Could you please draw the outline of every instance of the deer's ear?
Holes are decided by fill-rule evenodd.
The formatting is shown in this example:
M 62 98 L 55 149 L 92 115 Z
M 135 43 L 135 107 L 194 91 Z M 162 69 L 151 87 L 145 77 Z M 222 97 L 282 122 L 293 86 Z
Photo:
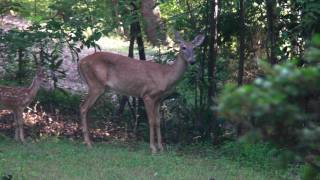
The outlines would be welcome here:
M 181 37 L 179 32 L 175 32 L 175 42 L 180 43 L 184 42 L 182 38 Z
M 194 40 L 193 39 L 192 43 L 194 47 L 200 46 L 203 42 L 205 38 L 205 36 L 203 35 L 199 35 L 197 36 L 196 36 Z

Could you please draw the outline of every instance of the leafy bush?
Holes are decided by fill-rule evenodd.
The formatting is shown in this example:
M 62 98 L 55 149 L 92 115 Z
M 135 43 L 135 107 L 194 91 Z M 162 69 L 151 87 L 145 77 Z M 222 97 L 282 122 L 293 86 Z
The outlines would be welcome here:
M 79 112 L 81 100 L 82 99 L 80 95 L 67 92 L 61 89 L 56 89 L 53 91 L 40 91 L 38 95 L 36 100 L 40 102 L 41 106 L 46 110 L 52 113 L 57 113 L 61 114 L 70 118 L 80 120 L 79 116 L 80 112 Z M 106 94 L 103 94 L 95 104 L 90 110 L 89 117 L 94 120 L 89 124 L 93 124 L 94 127 L 104 127 L 103 125 L 108 121 L 110 121 L 113 117 L 113 112 L 115 112 L 114 104 L 110 101 L 110 97 Z M 68 118 L 64 119 L 68 121 Z
M 48 92 L 49 91 L 40 91 L 37 97 L 37 99 L 45 109 L 49 110 L 54 113 L 53 107 L 59 109 L 62 114 L 78 114 L 79 110 L 80 100 L 80 96 L 69 93 L 66 92 L 59 89 L 56 89 L 56 90 Z
M 272 137 L 278 141 L 285 141 L 290 140 L 291 143 L 295 143 L 297 135 L 295 130 L 303 127 L 308 120 L 316 120 L 316 115 L 314 111 L 310 112 L 310 107 L 303 107 L 306 106 L 311 106 L 308 104 L 313 98 L 318 98 L 320 90 L 320 85 L 318 81 L 320 78 L 320 69 L 317 67 L 297 68 L 292 64 L 286 64 L 284 65 L 277 65 L 273 68 L 269 67 L 266 70 L 270 73 L 264 78 L 259 78 L 255 80 L 253 84 L 247 85 L 237 89 L 235 86 L 228 86 L 223 92 L 220 99 L 219 109 L 221 114 L 222 115 L 232 120 L 239 121 L 246 121 L 253 126 L 261 128 L 262 132 L 265 136 Z
M 305 58 L 307 61 L 304 67 L 298 67 L 293 63 L 290 62 L 272 67 L 266 64 L 261 64 L 266 75 L 262 78 L 258 78 L 251 84 L 238 88 L 234 85 L 230 85 L 225 88 L 220 97 L 218 109 L 221 116 L 233 122 L 239 123 L 243 123 L 251 127 L 253 131 L 257 132 L 260 137 L 299 153 L 308 164 L 305 177 L 314 177 L 318 173 L 312 173 L 320 170 L 320 115 L 319 111 L 320 101 L 320 67 L 319 63 L 320 57 L 320 36 L 313 38 L 314 47 L 306 53 Z

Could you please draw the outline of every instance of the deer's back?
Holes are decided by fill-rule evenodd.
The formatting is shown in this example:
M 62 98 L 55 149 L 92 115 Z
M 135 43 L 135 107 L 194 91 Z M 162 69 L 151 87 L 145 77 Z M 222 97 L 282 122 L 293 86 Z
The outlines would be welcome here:
M 162 84 L 163 80 L 170 70 L 170 65 L 162 65 L 157 63 L 137 60 L 135 59 L 120 55 L 106 52 L 99 52 L 86 57 L 80 61 L 80 71 L 84 74 L 87 82 L 93 80 L 98 82 L 104 86 L 106 86 L 115 91 L 122 94 L 140 97 L 147 93 L 154 93 L 150 91 L 163 91 L 166 89 L 165 84 Z M 88 82 L 89 86 L 94 83 Z
M 31 102 L 30 101 L 28 97 L 29 92 L 27 88 L 16 87 L 4 86 L 0 86 L 0 104 L 8 108 L 12 108 L 25 105 L 29 105 L 27 104 Z

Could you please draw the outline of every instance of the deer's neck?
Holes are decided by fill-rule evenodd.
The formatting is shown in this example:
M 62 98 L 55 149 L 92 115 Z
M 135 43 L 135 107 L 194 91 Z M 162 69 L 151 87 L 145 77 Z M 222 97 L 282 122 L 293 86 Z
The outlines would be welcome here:
M 29 89 L 29 94 L 30 92 L 31 97 L 35 97 L 37 93 L 40 88 L 41 84 L 41 80 L 37 77 L 34 77 L 34 78 L 31 85 L 30 85 L 28 89 Z
M 183 58 L 181 54 L 179 53 L 176 58 L 175 62 L 173 63 L 172 68 L 170 73 L 168 73 L 169 77 L 169 86 L 172 87 L 176 85 L 182 77 L 186 70 L 187 70 L 188 64 Z

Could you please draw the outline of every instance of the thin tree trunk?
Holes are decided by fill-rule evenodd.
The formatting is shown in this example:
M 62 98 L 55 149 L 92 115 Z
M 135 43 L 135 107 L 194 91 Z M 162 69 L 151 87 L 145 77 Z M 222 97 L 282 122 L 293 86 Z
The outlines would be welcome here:
M 24 63 L 25 65 L 23 58 L 24 54 L 23 53 L 23 49 L 19 48 L 18 51 L 18 66 L 17 77 L 19 84 L 22 84 L 22 80 L 24 76 Z
M 206 76 L 205 72 L 206 64 L 206 60 L 208 56 L 208 47 L 211 40 L 206 38 L 203 43 L 202 47 L 202 57 L 200 61 L 200 70 L 201 76 L 200 74 L 201 82 L 199 90 L 200 98 L 199 103 L 201 107 L 205 107 L 205 103 L 209 101 L 207 100 L 206 102 L 206 98 L 208 94 L 209 96 L 209 91 L 207 95 L 205 92 L 206 83 L 205 76 Z M 205 24 L 205 35 L 209 37 L 208 33 L 209 35 L 211 28 L 210 17 L 211 19 L 210 13 L 207 13 L 207 11 L 203 14 L 204 18 L 203 24 Z M 209 8 L 210 4 L 210 0 L 207 0 L 206 3 L 207 8 Z M 208 73 L 211 74 L 207 76 L 213 75 L 212 74 L 211 67 L 209 73 L 209 67 L 208 69 Z M 208 68 L 209 66 L 209 61 L 208 63 Z M 208 78 L 210 78 L 212 79 L 212 76 Z M 210 83 L 212 81 L 209 79 Z M 202 109 L 201 111 L 203 111 Z
M 244 0 L 240 0 L 240 8 L 239 10 L 240 26 L 239 38 L 240 42 L 239 53 L 239 58 L 238 75 L 238 84 L 239 86 L 243 84 L 244 67 L 245 55 L 245 47 L 244 43 L 245 37 L 245 17 Z
M 34 15 L 37 16 L 37 0 L 34 0 Z
M 192 12 L 191 7 L 189 0 L 186 0 L 186 3 L 188 11 L 190 18 L 191 21 L 194 26 L 196 26 L 197 25 L 196 20 L 195 16 L 194 18 L 194 13 Z
M 146 60 L 145 50 L 144 49 L 144 45 L 141 29 L 140 23 L 138 21 L 137 23 L 137 41 L 139 53 L 139 59 L 142 60 Z M 139 119 L 146 119 L 146 113 L 144 107 L 144 103 L 142 99 L 143 98 L 138 98 L 138 111 Z
M 213 98 L 215 97 L 216 93 L 216 75 L 215 77 L 216 72 L 217 52 L 218 44 L 217 46 L 218 34 L 217 28 L 218 22 L 218 0 L 212 0 L 211 3 L 211 11 L 210 34 L 209 51 L 208 70 L 208 78 L 209 82 L 208 93 L 208 106 L 213 105 Z
M 276 0 L 266 0 L 267 21 L 268 27 L 267 25 L 268 30 L 267 43 L 267 50 L 268 54 L 269 62 L 273 65 L 277 63 L 276 54 L 276 45 L 275 24 L 275 18 L 276 20 L 275 14 Z
M 219 0 L 211 0 L 211 4 L 210 31 L 209 53 L 208 70 L 208 78 L 209 82 L 208 93 L 208 108 L 212 107 L 214 104 L 214 97 L 215 99 L 217 89 L 216 86 L 217 81 L 216 76 L 217 52 L 218 54 L 218 28 L 219 4 Z M 213 132 L 214 136 L 213 142 L 216 143 L 216 137 L 218 137 L 219 130 L 218 129 L 217 116 L 216 112 L 211 112 L 213 113 L 209 115 L 208 121 L 209 120 L 208 124 L 203 124 L 205 125 L 204 130 L 205 128 L 205 138 L 209 138 L 211 133 Z M 210 112 L 212 111 L 207 111 Z
M 146 60 L 146 57 L 145 52 L 143 39 L 141 30 L 140 23 L 139 24 L 138 22 L 137 27 L 138 32 L 137 30 L 138 37 L 137 35 L 137 40 L 139 55 L 139 59 L 142 60 Z
M 141 13 L 144 21 L 143 22 L 146 38 L 153 45 L 159 45 L 160 43 L 167 44 L 166 35 L 164 32 L 165 29 L 160 17 L 160 9 L 157 4 L 157 0 L 142 0 L 137 2 L 141 2 L 140 7 Z

